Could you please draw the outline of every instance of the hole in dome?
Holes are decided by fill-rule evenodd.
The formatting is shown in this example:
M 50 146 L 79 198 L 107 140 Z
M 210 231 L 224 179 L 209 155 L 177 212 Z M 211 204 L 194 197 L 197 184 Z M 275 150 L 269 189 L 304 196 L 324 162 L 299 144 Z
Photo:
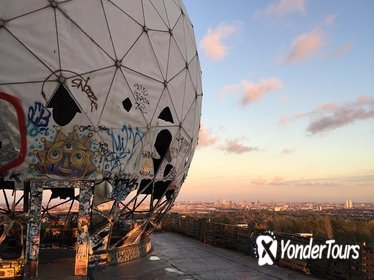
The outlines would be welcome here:
M 167 164 L 164 171 L 164 177 L 165 177 L 169 174 L 173 167 L 173 165 L 169 164 Z
M 172 181 L 170 180 L 166 181 L 159 181 L 155 182 L 154 190 L 153 194 L 153 198 L 156 199 L 160 199 L 166 191 L 166 190 Z
M 132 103 L 130 99 L 129 98 L 125 98 L 127 99 L 123 100 L 122 104 L 124 109 L 128 112 L 130 111 L 132 107 Z
M 144 179 L 142 180 L 141 180 L 138 191 L 138 194 L 151 194 L 152 192 L 153 184 L 151 182 L 153 181 L 148 179 Z
M 167 200 L 169 200 L 169 201 L 173 199 L 173 194 L 174 196 L 175 190 L 173 189 L 169 190 L 168 190 L 165 195 Z
M 47 105 L 47 108 L 53 108 L 53 118 L 56 123 L 60 126 L 64 126 L 70 123 L 77 113 L 81 113 L 80 109 L 63 84 L 60 84 L 58 88 L 53 96 Z
M 169 107 L 165 107 L 159 115 L 158 118 L 163 120 L 167 122 L 174 123 L 172 115 Z
M 158 159 L 153 158 L 154 169 L 156 173 L 162 161 L 168 150 L 172 140 L 172 136 L 169 130 L 165 129 L 158 133 L 154 146 L 160 158 Z
M 159 181 L 152 183 L 151 184 L 152 181 L 148 179 L 147 179 L 140 181 L 140 187 L 138 191 L 138 194 L 143 194 L 147 195 L 152 194 L 152 190 L 153 192 L 153 199 L 160 199 L 166 191 L 166 190 L 172 181 L 171 180 L 163 181 Z M 143 190 L 141 189 L 146 188 Z

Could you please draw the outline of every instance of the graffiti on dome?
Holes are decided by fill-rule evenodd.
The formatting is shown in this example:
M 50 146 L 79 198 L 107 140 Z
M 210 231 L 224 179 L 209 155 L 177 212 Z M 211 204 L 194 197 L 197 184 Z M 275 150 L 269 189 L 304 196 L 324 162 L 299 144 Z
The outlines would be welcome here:
M 41 150 L 34 150 L 33 155 L 37 158 L 37 163 L 33 164 L 32 167 L 44 174 L 51 174 L 71 178 L 84 178 L 97 170 L 93 162 L 95 154 L 91 149 L 91 145 L 92 132 L 80 137 L 77 131 L 78 129 L 76 126 L 67 136 L 60 127 L 55 127 L 56 133 L 52 141 L 48 141 L 45 137 L 40 137 L 41 146 Z
M 139 109 L 143 114 L 147 114 L 148 113 L 148 109 L 150 105 L 150 103 L 148 99 L 148 91 L 143 85 L 139 84 L 134 84 L 133 89 L 134 87 L 134 93 L 135 99 L 136 109 Z

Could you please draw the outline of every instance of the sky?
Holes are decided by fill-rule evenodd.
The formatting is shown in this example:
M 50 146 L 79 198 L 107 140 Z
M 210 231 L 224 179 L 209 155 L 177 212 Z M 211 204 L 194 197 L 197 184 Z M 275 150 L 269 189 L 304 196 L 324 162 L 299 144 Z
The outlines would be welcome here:
M 332 0 L 263 0 L 259 1 L 237 0 L 184 0 L 194 28 L 202 71 L 203 85 L 203 98 L 202 121 L 198 146 L 186 181 L 182 187 L 177 201 L 211 201 L 223 198 L 233 200 L 343 202 L 348 198 L 355 202 L 374 202 L 374 1 Z

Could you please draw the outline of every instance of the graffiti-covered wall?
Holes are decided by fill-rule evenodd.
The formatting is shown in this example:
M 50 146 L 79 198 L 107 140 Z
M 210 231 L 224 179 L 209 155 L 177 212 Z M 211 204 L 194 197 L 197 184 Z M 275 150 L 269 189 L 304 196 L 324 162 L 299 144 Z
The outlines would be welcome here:
M 142 180 L 170 181 L 171 189 L 177 191 L 186 176 L 197 141 L 200 120 L 202 91 L 201 73 L 192 26 L 182 1 L 166 1 L 165 5 L 156 1 L 135 2 L 109 1 L 65 1 L 46 1 L 31 4 L 27 1 L 1 4 L 0 23 L 0 91 L 15 97 L 20 101 L 25 119 L 26 130 L 19 132 L 27 137 L 27 151 L 22 164 L 6 173 L 15 174 L 24 180 L 38 178 L 99 180 L 103 178 L 123 177 L 135 179 L 140 186 Z M 8 137 L 3 133 L 2 138 L 4 155 Z M 11 122 L 5 113 L 1 117 L 1 123 Z
M 43 0 L 33 1 L 0 1 L 0 177 L 17 183 L 17 188 L 22 189 L 23 183 L 31 181 L 39 187 L 54 189 L 51 197 L 55 198 L 64 192 L 58 190 L 64 182 L 69 182 L 63 188 L 75 188 L 75 182 L 91 182 L 93 198 L 89 201 L 85 213 L 92 212 L 87 249 L 92 256 L 101 250 L 115 251 L 122 247 L 137 243 L 147 237 L 170 208 L 186 177 L 198 140 L 202 100 L 201 71 L 192 24 L 181 0 L 153 1 L 119 1 L 81 0 L 61 1 Z M 70 196 L 71 200 L 78 199 L 73 192 Z M 127 234 L 120 238 L 116 234 L 120 232 Z

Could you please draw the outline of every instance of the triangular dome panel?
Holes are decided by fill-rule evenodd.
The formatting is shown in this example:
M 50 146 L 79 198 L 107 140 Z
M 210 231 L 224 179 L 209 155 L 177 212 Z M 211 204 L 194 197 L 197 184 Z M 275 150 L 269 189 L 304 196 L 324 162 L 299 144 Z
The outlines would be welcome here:
M 144 26 L 144 16 L 142 4 L 142 1 L 136 0 L 125 0 L 127 1 L 119 0 L 109 0 L 109 1 L 124 13 L 126 14 L 135 21 L 141 26 Z
M 143 33 L 123 59 L 122 64 L 127 68 L 137 72 L 142 73 L 152 79 L 159 80 L 157 81 L 163 82 L 163 79 L 160 67 L 156 58 L 155 53 L 151 44 L 148 36 L 146 32 Z M 138 50 L 142 50 L 141 52 Z
M 186 77 L 185 90 L 183 100 L 183 108 L 182 113 L 183 119 L 190 108 L 195 99 L 197 94 L 194 87 L 191 77 L 191 75 L 189 71 L 187 71 Z
M 90 120 L 91 124 L 97 125 L 100 123 L 100 119 L 107 103 L 108 103 L 107 99 L 110 92 L 115 73 L 116 67 L 111 67 L 105 69 L 81 75 L 76 75 L 67 79 L 65 83 L 70 91 L 73 95 L 79 105 L 87 115 Z
M 154 114 L 153 119 L 151 124 L 154 126 L 179 126 L 178 117 L 178 116 L 175 110 L 174 105 L 170 96 L 169 90 L 165 89 L 164 90 L 157 106 Z
M 170 94 L 172 100 L 176 111 L 178 115 L 178 118 L 181 122 L 183 119 L 183 101 L 185 93 L 185 86 L 186 82 L 187 70 L 183 70 L 182 72 L 175 77 L 168 83 L 168 87 Z
M 50 7 L 50 5 L 47 1 L 43 0 L 24 1 L 23 0 L 22 5 L 13 5 L 14 0 L 1 0 L 2 4 L 2 6 L 7 8 L 5 8 L 0 9 L 0 18 L 4 20 L 10 20 L 17 17 L 22 17 L 23 15 L 27 15 L 33 12 L 34 11 L 38 11 L 43 8 L 46 7 Z
M 169 58 L 170 42 L 170 34 L 165 32 L 159 32 L 151 31 L 152 30 L 148 31 L 149 38 L 156 56 L 159 65 L 161 69 L 163 79 L 166 80 L 167 74 L 167 70 Z
M 80 0 L 78 1 L 71 1 L 63 2 L 59 4 L 59 8 L 63 10 L 71 19 L 72 21 L 76 22 L 85 33 L 109 55 L 111 56 L 114 61 L 115 55 L 111 38 L 111 34 L 108 32 L 101 32 L 107 25 L 106 16 L 101 2 L 97 1 L 87 0 Z M 96 19 L 93 22 L 92 18 Z
M 170 42 L 169 58 L 168 62 L 167 81 L 169 81 L 172 79 L 183 70 L 186 66 L 186 62 L 181 52 L 181 51 L 175 41 L 174 37 L 172 35 Z
M 107 25 L 109 29 L 111 41 L 114 46 L 117 60 L 122 60 L 125 55 L 129 52 L 135 43 L 141 35 L 143 31 L 143 27 L 139 23 L 135 21 L 129 16 L 114 5 L 107 1 L 103 1 L 103 3 L 107 17 L 108 24 Z M 122 39 L 126 36 L 126 40 Z M 122 2 L 127 2 L 126 0 Z
M 177 22 L 173 29 L 173 35 L 177 45 L 178 45 L 178 48 L 183 56 L 185 62 L 188 62 L 187 57 L 186 45 L 185 41 L 185 37 L 184 18 L 182 17 L 180 17 Z
M 159 0 L 150 0 L 150 1 L 154 7 L 157 11 L 159 15 L 162 19 L 165 24 L 166 24 L 169 29 L 171 29 L 168 19 L 165 7 L 164 2 Z
M 58 29 L 58 36 L 61 60 L 61 69 L 68 70 L 78 74 L 81 74 L 114 65 L 114 63 L 110 56 L 108 56 L 102 48 L 96 44 L 73 22 L 58 10 L 56 10 L 56 17 Z
M 196 55 L 192 60 L 190 63 L 188 68 L 189 70 L 192 81 L 192 82 L 197 93 L 199 96 L 202 92 L 201 75 L 200 65 L 199 67 L 199 65 L 198 56 Z
M 45 22 L 54 22 L 55 17 L 53 7 L 48 7 L 50 8 L 43 9 L 37 12 L 17 18 L 7 23 L 7 28 L 29 51 L 49 68 L 54 70 L 59 68 L 59 53 L 58 42 L 56 34 L 56 24 L 46 25 Z M 43 26 L 43 28 L 36 28 L 31 32 L 23 27 L 28 25 Z
M 192 103 L 186 114 L 186 116 L 183 121 L 183 125 L 184 131 L 188 134 L 190 138 L 193 138 L 195 130 L 196 109 L 196 108 L 196 99 L 193 104 Z
M 154 115 L 162 94 L 164 90 L 164 84 L 160 82 L 154 80 L 148 77 L 143 76 L 133 71 L 123 68 L 121 69 L 129 86 L 133 94 L 135 102 L 135 109 L 142 113 L 142 114 L 146 120 L 147 124 L 150 124 Z
M 140 111 L 136 109 L 136 101 L 134 97 L 133 93 L 121 70 L 118 68 L 109 92 L 106 97 L 105 103 L 105 107 L 102 108 L 102 118 L 96 123 L 108 127 L 116 127 L 118 128 L 125 124 L 132 124 L 137 127 L 146 127 L 146 121 L 143 115 Z
M 143 3 L 145 19 L 145 26 L 149 29 L 153 30 L 157 30 L 168 31 L 169 29 L 167 25 L 167 21 L 164 20 L 158 11 L 150 0 L 144 0 Z
M 0 29 L 0 52 L 1 56 L 0 71 L 0 84 L 5 83 L 17 83 L 39 81 L 44 81 L 51 73 L 51 69 L 44 65 L 42 60 L 41 60 L 34 55 L 23 45 L 15 38 L 4 29 Z M 10 44 L 12 47 L 8 48 Z
M 176 4 L 174 0 L 164 0 L 164 2 L 166 9 L 168 18 L 171 29 L 173 29 L 179 17 L 181 16 L 182 12 L 181 8 Z
M 187 62 L 190 63 L 193 58 L 197 55 L 197 52 L 195 46 L 196 46 L 196 42 L 194 34 L 192 25 L 190 24 L 189 23 L 185 17 L 185 38 L 187 57 Z

